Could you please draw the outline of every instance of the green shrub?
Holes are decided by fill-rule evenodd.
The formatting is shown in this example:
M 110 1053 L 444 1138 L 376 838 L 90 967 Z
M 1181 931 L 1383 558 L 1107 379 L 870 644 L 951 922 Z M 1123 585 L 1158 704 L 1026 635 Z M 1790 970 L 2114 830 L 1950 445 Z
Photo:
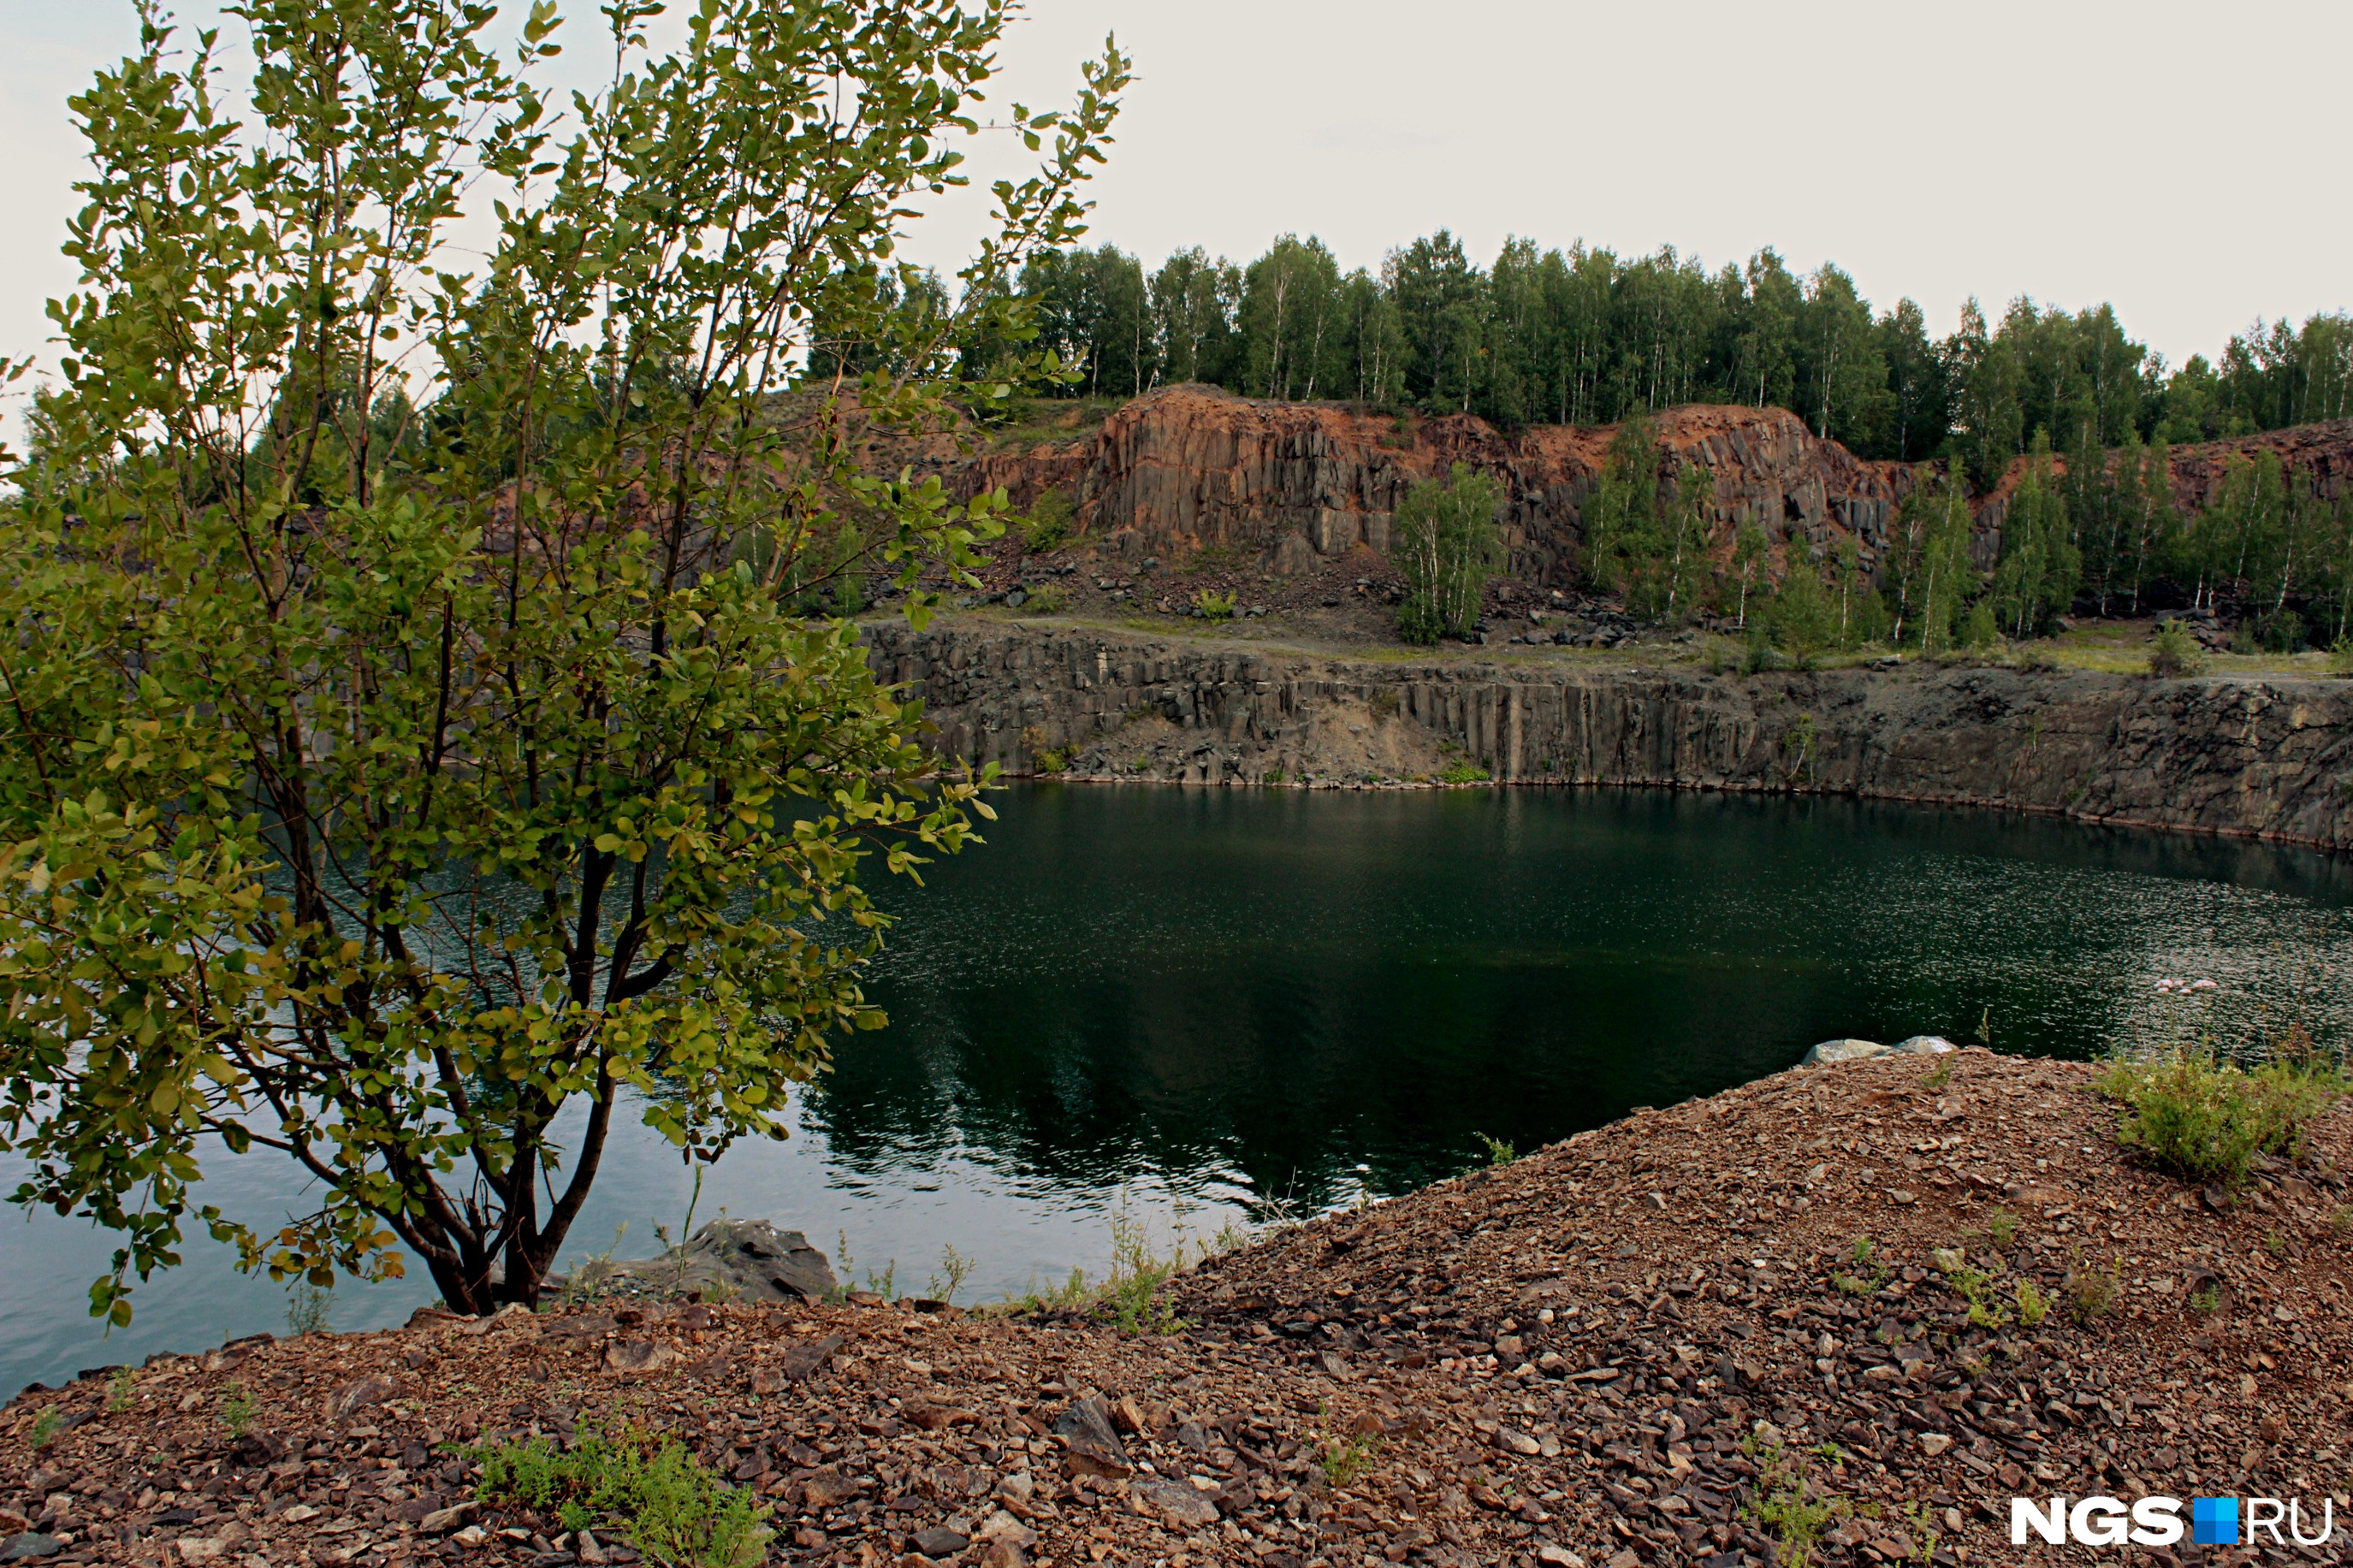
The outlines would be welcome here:
M 1195 594 L 1190 604 L 1199 618 L 1214 623 L 1222 623 L 1232 619 L 1237 608 L 1237 595 L 1230 591 L 1221 594 L 1204 588 Z
M 2203 674 L 2208 665 L 2203 650 L 2178 619 L 2162 624 L 2152 641 L 2149 658 L 2149 672 L 2152 676 L 2169 679 Z
M 1071 532 L 1073 509 L 1069 497 L 1058 488 L 1050 487 L 1041 490 L 1018 526 L 1028 550 L 1032 552 L 1048 552 L 1064 543 Z
M 2122 1107 L 2116 1140 L 2153 1166 L 2200 1181 L 2216 1181 L 2233 1187 L 2243 1182 L 2257 1153 L 2300 1157 L 2312 1122 L 2348 1090 L 2343 1068 L 2313 1054 L 2299 1033 L 2274 1058 L 2247 1069 L 2204 1050 L 2180 1049 L 2149 1059 L 2115 1061 L 2103 1071 L 2096 1085 Z
M 1825 588 L 1817 567 L 1810 561 L 1797 559 L 1794 549 L 1788 572 L 1767 615 L 1772 645 L 1790 657 L 1800 668 L 1810 668 L 1816 656 L 1839 640 L 1838 608 Z
M 2306 629 L 2301 617 L 2295 612 L 2282 608 L 2263 616 L 2257 626 L 2257 637 L 2263 648 L 2273 653 L 2292 655 L 2300 651 L 2306 646 Z
M 1448 784 L 1464 784 L 1487 782 L 1492 778 L 1489 772 L 1467 759 L 1459 759 L 1450 764 L 1437 775 L 1440 782 Z
M 1335 1489 L 1345 1489 L 1362 1477 L 1370 1467 L 1378 1451 L 1380 1440 L 1377 1436 L 1357 1436 L 1345 1438 L 1327 1437 L 1319 1444 L 1318 1460 L 1331 1487 Z
M 480 1465 L 480 1496 L 486 1501 L 512 1500 L 557 1516 L 568 1530 L 576 1530 L 609 1521 L 646 1559 L 673 1568 L 752 1568 L 762 1562 L 772 1533 L 764 1524 L 768 1513 L 747 1493 L 712 1476 L 680 1442 L 629 1427 L 610 1435 L 585 1426 L 569 1448 L 560 1450 L 545 1437 L 479 1447 L 470 1455 Z
M 1833 1518 L 1852 1511 L 1846 1500 L 1820 1493 L 1805 1474 L 1800 1462 L 1785 1453 L 1779 1444 L 1754 1435 L 1742 1440 L 1741 1450 L 1757 1468 L 1743 1513 L 1776 1543 L 1775 1561 L 1783 1568 L 1810 1568 L 1822 1531 Z
M 2029 1329 L 2037 1326 L 2047 1317 L 2051 1303 L 2032 1280 L 2021 1279 L 2017 1281 L 2014 1293 L 2019 1321 Z
M 1058 584 L 1042 584 L 1025 590 L 1023 604 L 1018 607 L 1021 613 L 1029 615 L 1044 615 L 1059 612 L 1066 606 L 1068 600 L 1066 590 Z
M 1965 647 L 1972 651 L 1982 651 L 1990 647 L 2000 640 L 2000 628 L 1990 599 L 1980 598 L 1971 609 L 1963 623 L 1962 640 Z
M 2331 673 L 2341 677 L 2353 676 L 2353 638 L 2340 637 L 2330 647 L 2327 654 L 2328 667 Z
M 2105 1268 L 2085 1265 L 2075 1268 L 2066 1284 L 2076 1321 L 2087 1327 L 2115 1311 L 2122 1296 L 2122 1260 L 2116 1258 Z

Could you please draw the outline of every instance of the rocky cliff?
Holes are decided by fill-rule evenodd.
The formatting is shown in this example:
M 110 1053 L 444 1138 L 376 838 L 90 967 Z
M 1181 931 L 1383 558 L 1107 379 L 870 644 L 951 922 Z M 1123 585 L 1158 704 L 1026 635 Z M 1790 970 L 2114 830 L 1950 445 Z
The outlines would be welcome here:
M 1258 650 L 1096 630 L 944 621 L 923 633 L 881 624 L 870 632 L 875 668 L 925 700 L 940 755 L 1027 772 L 1056 764 L 1076 777 L 1214 783 L 1308 782 L 1340 784 L 1430 777 L 1467 761 L 1510 783 L 1603 784 L 1823 794 L 2024 809 L 2094 822 L 2225 834 L 2334 847 L 2353 847 L 2353 683 L 2295 679 L 2162 680 L 2088 673 L 1954 667 L 1719 676 L 1694 666 L 1640 668 L 1545 659 L 1515 663 L 1455 656 L 1402 662 Z
M 964 493 L 1001 486 L 1025 505 L 1050 487 L 1072 501 L 1076 524 L 1098 544 L 1133 559 L 1223 547 L 1275 572 L 1295 573 L 1362 543 L 1386 553 L 1392 511 L 1407 487 L 1460 462 L 1504 479 L 1510 498 L 1505 523 L 1513 574 L 1536 586 L 1569 586 L 1582 510 L 1619 427 L 1537 426 L 1509 436 L 1469 415 L 1427 419 L 1366 416 L 1337 404 L 1288 404 L 1249 399 L 1203 385 L 1163 388 L 1119 409 L 1096 430 L 1069 439 L 959 457 L 936 448 L 928 460 Z M 1744 523 L 1761 524 L 1778 552 L 1795 537 L 1820 549 L 1852 536 L 1867 565 L 1876 563 L 1898 504 L 1916 481 L 1908 466 L 1858 458 L 1838 443 L 1816 438 L 1799 416 L 1778 408 L 1690 405 L 1660 411 L 1652 426 L 1670 467 L 1696 463 L 1714 478 L 1713 521 L 1720 546 Z M 2334 494 L 2353 472 L 2353 419 L 2175 450 L 2177 497 L 2187 507 L 2205 503 L 2232 454 L 2268 447 Z M 1981 512 L 1980 556 L 1997 552 L 2001 489 Z

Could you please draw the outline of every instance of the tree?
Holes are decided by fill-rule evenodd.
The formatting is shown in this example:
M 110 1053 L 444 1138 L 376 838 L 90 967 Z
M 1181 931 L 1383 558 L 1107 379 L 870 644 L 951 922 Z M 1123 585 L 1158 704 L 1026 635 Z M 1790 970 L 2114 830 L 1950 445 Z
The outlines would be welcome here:
M 1149 292 L 1153 331 L 1158 343 L 1158 363 L 1165 379 L 1171 383 L 1219 382 L 1229 363 L 1233 303 L 1240 288 L 1234 269 L 1222 260 L 1212 263 L 1199 247 L 1172 255 L 1151 279 Z
M 1932 455 L 1949 432 L 1952 416 L 1949 377 L 1944 360 L 1927 336 L 1924 311 L 1908 297 L 1878 323 L 1879 354 L 1886 372 L 1886 394 L 1879 435 L 1869 455 L 1917 463 Z
M 1924 465 L 1917 482 L 1899 507 L 1889 559 L 1884 565 L 1884 587 L 1894 602 L 1891 637 L 1900 647 L 1908 632 L 1925 654 L 1950 647 L 1958 610 L 1976 584 L 1968 552 L 1972 521 L 1964 481 L 1954 468 L 1939 472 Z
M 1406 395 L 1430 413 L 1450 413 L 1468 408 L 1482 342 L 1485 278 L 1470 263 L 1459 241 L 1444 229 L 1388 255 L 1383 268 L 1383 286 L 1396 303 L 1407 353 L 1401 376 Z
M 1594 587 L 1626 596 L 1631 602 L 1641 599 L 1660 547 L 1659 451 L 1649 422 L 1638 416 L 1626 421 L 1613 437 L 1596 484 L 1579 510 L 1586 575 Z
M 849 625 L 797 618 L 780 598 L 814 559 L 892 575 L 917 614 L 999 525 L 1001 496 L 953 504 L 934 482 L 868 477 L 856 463 L 867 433 L 942 429 L 956 389 L 938 381 L 971 321 L 944 321 L 843 397 L 785 387 L 818 320 L 854 342 L 890 333 L 878 280 L 910 196 L 945 186 L 1008 11 L 870 0 L 816 10 L 704 0 L 678 55 L 649 55 L 640 0 L 608 6 L 616 74 L 559 139 L 532 76 L 554 52 L 554 5 L 535 3 L 512 68 L 481 44 L 490 8 L 458 0 L 249 0 L 252 121 L 227 111 L 209 33 L 185 57 L 151 10 L 139 50 L 73 100 L 94 165 L 69 246 L 82 289 L 53 310 L 69 348 L 47 442 L 0 521 L 0 1131 L 30 1168 L 16 1200 L 83 1214 L 126 1234 L 92 1309 L 128 1321 L 131 1276 L 173 1263 L 190 1213 L 271 1273 L 398 1272 L 405 1244 L 460 1311 L 533 1300 L 591 1186 L 625 1088 L 686 1158 L 710 1161 L 742 1135 L 784 1136 L 788 1089 L 821 1068 L 835 1034 L 880 1022 L 857 983 L 885 927 L 859 879 L 869 865 L 904 874 L 970 840 L 980 780 L 937 777 L 913 741 L 918 710 L 871 677 Z M 998 311 L 1025 258 L 1069 240 L 1127 72 L 1110 48 L 1067 115 L 1012 116 L 1044 163 L 997 189 L 999 228 L 962 278 L 971 309 Z M 197 1198 L 205 1154 L 277 1149 L 316 1181 L 322 1207 L 271 1235 Z M 485 259 L 465 273 L 451 246 L 471 181 L 499 195 Z M 378 414 L 412 391 L 416 414 L 387 436 Z
M 1759 576 L 1768 563 L 1769 542 L 1762 528 L 1753 522 L 1743 522 L 1737 531 L 1732 558 L 1732 574 L 1736 584 L 1736 622 L 1744 630 L 1747 625 L 1746 612 L 1747 600 Z
M 2002 543 L 1990 590 L 2003 634 L 2015 640 L 2037 635 L 2071 605 L 2082 582 L 2082 553 L 2071 538 L 2066 505 L 2054 479 L 2047 439 L 2038 437 L 2019 485 L 2010 497 L 2002 521 Z
M 1341 276 L 1330 251 L 1314 236 L 1304 242 L 1287 235 L 1244 271 L 1238 326 L 1246 390 L 1264 397 L 1314 399 L 1320 379 L 1327 396 L 1332 390 L 1341 341 Z
M 1809 668 L 1820 651 L 1840 640 L 1837 605 L 1822 583 L 1818 566 L 1806 555 L 1803 545 L 1794 538 L 1790 542 L 1788 571 L 1774 599 L 1769 622 L 1769 635 L 1774 646 L 1791 655 L 1800 668 Z
M 1441 635 L 1465 636 L 1477 622 L 1486 583 L 1501 563 L 1502 543 L 1495 520 L 1505 498 L 1500 482 L 1456 463 L 1447 480 L 1428 479 L 1413 484 L 1394 512 L 1390 557 L 1405 579 L 1405 597 L 1399 612 L 1400 634 L 1409 642 L 1434 644 Z

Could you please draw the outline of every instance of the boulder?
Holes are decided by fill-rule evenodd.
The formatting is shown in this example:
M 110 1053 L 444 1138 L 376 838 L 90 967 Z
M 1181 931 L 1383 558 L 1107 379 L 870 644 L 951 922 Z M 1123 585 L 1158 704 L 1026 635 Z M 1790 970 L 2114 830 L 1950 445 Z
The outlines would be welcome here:
M 1951 1052 L 1957 1048 L 1951 1042 L 1940 1037 L 1920 1035 L 1909 1037 L 1888 1048 L 1889 1054 L 1912 1054 L 1931 1055 Z
M 582 1269 L 575 1283 L 591 1288 L 625 1280 L 678 1294 L 699 1293 L 770 1304 L 803 1299 L 822 1300 L 838 1288 L 828 1259 L 798 1231 L 781 1231 L 767 1221 L 724 1219 L 704 1225 L 688 1242 L 659 1258 L 617 1263 L 597 1262 Z
M 1888 1047 L 1865 1039 L 1848 1037 L 1822 1041 L 1813 1046 L 1801 1059 L 1800 1065 L 1810 1066 L 1837 1064 L 1868 1058 L 1886 1053 Z
M 1113 1426 L 1111 1406 L 1099 1393 L 1075 1401 L 1053 1422 L 1052 1434 L 1065 1440 L 1064 1468 L 1072 1476 L 1090 1474 L 1111 1479 L 1124 1478 L 1133 1469 Z

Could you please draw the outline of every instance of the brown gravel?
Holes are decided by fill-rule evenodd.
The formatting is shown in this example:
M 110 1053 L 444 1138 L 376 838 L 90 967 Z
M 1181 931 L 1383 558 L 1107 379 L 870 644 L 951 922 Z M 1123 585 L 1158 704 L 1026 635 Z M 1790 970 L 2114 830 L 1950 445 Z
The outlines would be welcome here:
M 1758 1461 L 1773 1450 L 1839 1505 L 1818 1552 L 1827 1563 L 2056 1561 L 2008 1544 L 2010 1495 L 2336 1495 L 2339 1539 L 2307 1560 L 2343 1560 L 2348 1442 L 2348 1108 L 2328 1116 L 2303 1168 L 2272 1170 L 2240 1197 L 2201 1194 L 2123 1162 L 2086 1068 L 1964 1052 L 1937 1063 L 1910 1057 L 1801 1070 L 1588 1132 L 1508 1166 L 1298 1227 L 1205 1266 L 1176 1286 L 1183 1331 L 1145 1336 L 1068 1318 L 1013 1321 L 880 1302 L 779 1309 L 676 1305 L 424 1321 L 400 1331 L 247 1342 L 148 1365 L 129 1410 L 111 1411 L 105 1376 L 23 1396 L 0 1415 L 0 1534 L 31 1528 L 67 1543 L 50 1561 L 236 1565 L 629 1562 L 624 1544 L 575 1539 L 528 1513 L 473 1509 L 465 1443 L 622 1417 L 672 1433 L 777 1509 L 771 1561 L 840 1563 L 1532 1563 L 1609 1565 L 1774 1563 L 1778 1550 L 1750 1511 Z M 1957 1247 L 2012 1321 L 1977 1328 L 1933 1252 Z M 246 1436 L 232 1441 L 220 1406 L 238 1388 L 256 1403 Z M 2054 1303 L 2039 1325 L 2015 1321 L 2020 1279 Z M 68 1425 L 37 1450 L 34 1422 L 51 1410 Z M 2189 1546 L 2139 1561 L 2223 1562 Z

